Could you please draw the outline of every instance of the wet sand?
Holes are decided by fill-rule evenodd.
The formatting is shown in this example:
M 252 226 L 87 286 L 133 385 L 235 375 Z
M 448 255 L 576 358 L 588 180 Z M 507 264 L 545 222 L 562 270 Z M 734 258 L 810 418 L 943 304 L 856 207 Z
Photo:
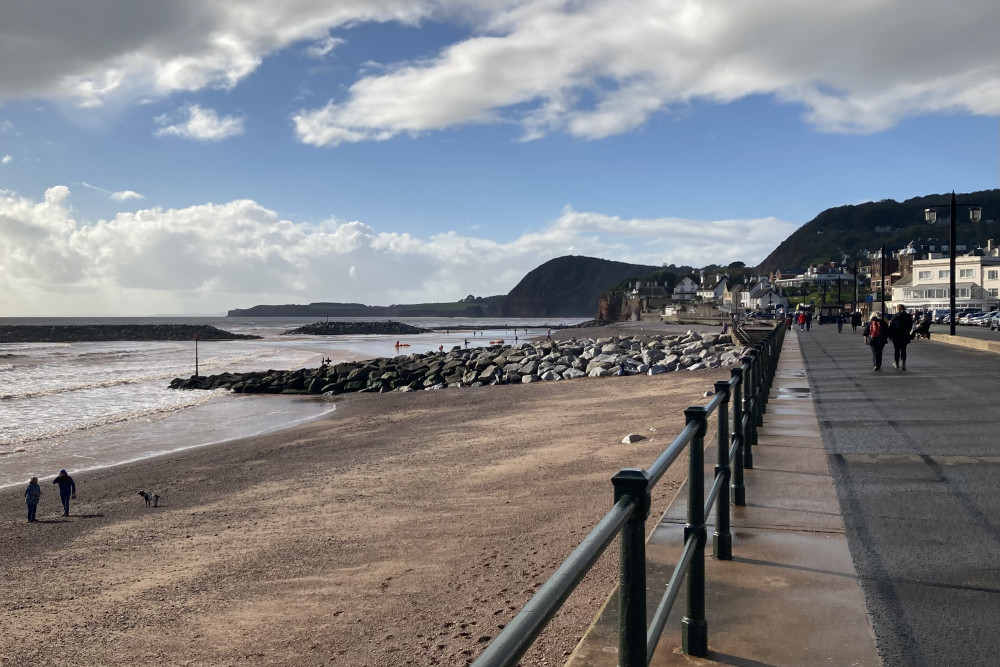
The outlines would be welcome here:
M 4 540 L 0 544 L 0 606 L 0 665 L 465 665 L 472 661 L 613 504 L 610 477 L 622 467 L 647 467 L 683 427 L 683 408 L 708 401 L 701 394 L 730 372 L 719 370 L 452 390 L 339 397 L 336 413 L 293 429 L 77 475 L 78 499 L 64 520 L 53 485 L 44 484 L 38 524 L 27 524 L 21 488 L 0 491 Z M 523 665 L 562 664 L 615 585 L 617 548 L 613 545 L 531 650 Z M 677 464 L 656 489 L 652 517 L 660 516 L 679 486 L 684 467 Z M 663 327 L 638 323 L 616 327 L 552 332 L 557 337 L 604 335 Z M 159 491 L 162 506 L 146 509 L 138 490 Z M 630 432 L 649 438 L 627 446 L 619 441 Z

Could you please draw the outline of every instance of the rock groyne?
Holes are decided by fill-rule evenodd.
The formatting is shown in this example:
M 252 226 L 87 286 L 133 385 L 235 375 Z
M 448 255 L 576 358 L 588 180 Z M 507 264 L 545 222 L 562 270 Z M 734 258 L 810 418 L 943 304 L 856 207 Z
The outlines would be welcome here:
M 677 336 L 630 336 L 504 345 L 466 349 L 456 347 L 447 352 L 416 354 L 290 371 L 271 371 L 176 378 L 169 385 L 175 389 L 228 389 L 238 393 L 325 394 L 332 395 L 351 392 L 405 391 L 513 383 L 523 383 L 626 374 L 655 374 L 736 365 L 742 351 L 729 335 L 688 333 Z
M 343 321 L 334 321 L 330 322 L 318 322 L 282 332 L 285 335 L 362 335 L 366 334 L 377 335 L 408 335 L 428 333 L 432 330 L 417 327 L 394 321 L 347 322 Z
M 0 343 L 76 342 L 131 341 L 170 341 L 193 340 L 197 333 L 200 340 L 216 340 L 259 339 L 259 336 L 233 333 L 207 325 L 155 324 L 105 324 L 101 325 L 16 325 L 0 326 Z

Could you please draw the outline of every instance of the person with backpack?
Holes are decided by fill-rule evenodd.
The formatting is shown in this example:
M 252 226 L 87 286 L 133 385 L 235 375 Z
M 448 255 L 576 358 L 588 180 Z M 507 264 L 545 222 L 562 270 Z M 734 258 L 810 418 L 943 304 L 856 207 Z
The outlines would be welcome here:
M 873 358 L 874 371 L 880 371 L 882 363 L 883 350 L 887 340 L 888 334 L 888 328 L 878 312 L 873 312 L 868 323 L 864 327 L 863 334 L 866 344 L 871 346 Z
M 897 313 L 893 318 L 890 324 L 890 334 L 894 349 L 894 361 L 893 366 L 900 370 L 906 370 L 906 358 L 907 360 L 906 348 L 911 339 L 911 331 L 913 328 L 913 318 L 911 314 L 907 312 L 905 306 L 901 304 L 897 306 Z

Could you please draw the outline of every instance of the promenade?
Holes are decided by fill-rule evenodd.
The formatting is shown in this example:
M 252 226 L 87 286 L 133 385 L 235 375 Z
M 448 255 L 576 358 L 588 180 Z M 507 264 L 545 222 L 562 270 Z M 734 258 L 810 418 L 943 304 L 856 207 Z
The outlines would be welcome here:
M 1000 640 L 995 613 L 1000 594 L 1000 467 L 996 399 L 1000 392 L 1000 355 L 934 341 L 912 342 L 906 372 L 892 368 L 892 345 L 888 345 L 882 372 L 873 372 L 870 352 L 860 334 L 826 325 L 787 335 L 758 445 L 754 450 L 754 470 L 747 472 L 747 507 L 733 509 L 733 561 L 707 561 L 707 611 L 710 655 L 700 660 L 679 653 L 683 597 L 678 601 L 650 664 L 655 665 L 935 665 L 992 665 Z M 647 547 L 650 617 L 680 551 L 686 503 L 683 490 L 652 534 Z M 568 663 L 572 667 L 615 666 L 617 603 L 614 595 Z
M 906 372 L 892 368 L 892 345 L 887 346 L 883 370 L 876 374 L 860 333 L 837 333 L 835 326 L 823 326 L 798 336 L 855 563 L 875 632 L 878 649 L 885 665 L 996 665 L 1000 636 L 996 612 L 1000 599 L 1000 432 L 997 398 L 1000 393 L 1000 355 L 925 339 L 910 343 Z

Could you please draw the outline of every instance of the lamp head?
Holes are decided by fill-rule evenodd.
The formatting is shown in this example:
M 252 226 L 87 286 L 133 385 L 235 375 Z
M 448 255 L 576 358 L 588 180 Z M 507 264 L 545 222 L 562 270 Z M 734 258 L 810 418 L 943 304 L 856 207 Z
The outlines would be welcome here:
M 934 224 L 936 221 L 936 211 L 930 208 L 926 208 L 924 214 L 925 212 L 925 221 L 929 224 Z
M 981 207 L 975 206 L 970 208 L 970 218 L 974 223 L 978 223 L 981 219 L 982 211 Z

